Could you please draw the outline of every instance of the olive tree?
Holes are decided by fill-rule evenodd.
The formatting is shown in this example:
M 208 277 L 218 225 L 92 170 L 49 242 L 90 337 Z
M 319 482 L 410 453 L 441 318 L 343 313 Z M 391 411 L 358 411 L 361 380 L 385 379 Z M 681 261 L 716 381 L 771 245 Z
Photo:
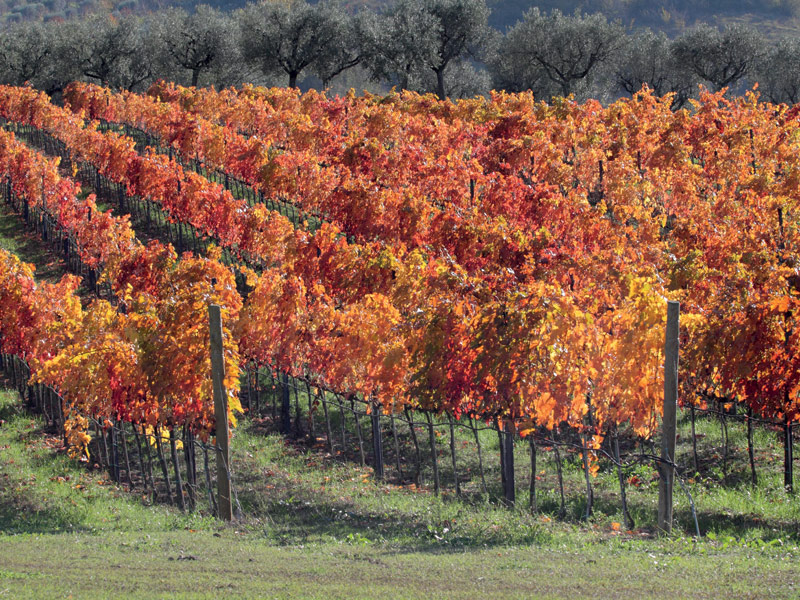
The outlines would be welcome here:
M 539 63 L 532 60 L 524 47 L 516 43 L 517 32 L 512 30 L 498 41 L 497 49 L 489 59 L 488 66 L 494 88 L 516 93 L 527 91 L 532 91 L 537 98 L 548 98 L 558 94 L 559 89 Z
M 397 0 L 385 13 L 373 19 L 372 36 L 365 36 L 365 54 L 374 78 L 397 83 L 403 88 L 408 88 L 413 80 L 425 79 L 424 71 L 430 71 L 436 80 L 436 92 L 440 99 L 447 97 L 446 74 L 451 65 L 464 63 L 466 59 L 479 57 L 492 39 L 488 22 L 489 10 L 484 0 Z
M 63 85 L 54 67 L 58 64 L 59 49 L 59 38 L 55 23 L 44 24 L 36 22 L 24 22 L 12 26 L 0 33 L 0 76 L 4 83 L 19 85 L 27 83 L 52 93 Z M 66 71 L 64 75 L 69 79 L 72 73 Z
M 586 85 L 588 80 L 620 51 L 625 39 L 624 29 L 618 23 L 610 22 L 601 14 L 585 15 L 578 13 L 568 17 L 556 9 L 547 15 L 532 7 L 506 35 L 500 43 L 496 57 L 492 62 L 496 79 L 501 83 L 508 83 L 509 74 L 515 73 L 524 77 L 524 88 L 545 93 L 553 89 L 565 96 Z
M 675 40 L 672 50 L 673 56 L 678 63 L 683 65 L 716 91 L 735 86 L 752 73 L 764 50 L 764 39 L 753 28 L 738 24 L 727 26 L 723 31 L 705 24 L 701 24 L 687 31 Z
M 325 58 L 337 52 L 340 44 L 347 43 L 343 36 L 337 9 L 334 5 L 327 2 L 312 5 L 303 0 L 270 0 L 257 4 L 252 4 L 237 12 L 240 48 L 243 57 L 266 75 L 286 73 L 289 87 L 297 87 L 298 76 L 308 68 L 312 68 Z
M 771 102 L 793 104 L 800 102 L 800 41 L 796 38 L 783 38 L 766 52 L 757 63 L 753 77 L 758 82 L 761 93 Z
M 192 86 L 197 86 L 202 74 L 234 64 L 237 60 L 238 51 L 235 41 L 235 30 L 233 21 L 220 11 L 206 5 L 198 5 L 191 14 L 180 8 L 171 8 L 159 13 L 154 22 L 157 34 L 158 45 L 163 50 L 166 66 L 190 73 Z
M 614 70 L 616 82 L 621 89 L 629 95 L 633 95 L 646 85 L 653 90 L 656 95 L 661 96 L 672 93 L 672 109 L 681 108 L 688 100 L 699 81 L 698 77 L 677 60 L 671 49 L 672 43 L 663 32 L 655 33 L 647 29 L 628 37 L 617 58 Z
M 358 65 L 362 62 L 364 54 L 364 46 L 363 41 L 369 37 L 369 32 L 372 26 L 369 20 L 367 11 L 362 11 L 351 16 L 338 5 L 331 5 L 329 9 L 330 26 L 335 29 L 338 42 L 331 45 L 326 53 L 320 56 L 313 66 L 313 72 L 320 78 L 323 88 L 328 88 L 333 78 Z
M 450 64 L 445 75 L 443 83 L 444 87 L 444 97 L 451 98 L 468 98 L 488 94 L 492 87 L 491 77 L 487 71 L 467 60 L 459 60 Z M 435 93 L 438 97 L 439 80 L 435 72 L 431 70 L 424 70 L 415 75 L 409 82 L 409 89 L 422 93 Z
M 415 0 L 399 0 L 383 14 L 368 13 L 364 18 L 362 28 L 362 49 L 365 65 L 369 71 L 373 80 L 386 82 L 404 89 L 409 89 L 415 76 L 425 71 L 434 59 L 436 51 L 437 24 L 434 15 L 425 10 L 423 2 Z
M 443 99 L 447 96 L 445 88 L 445 73 L 449 66 L 468 57 L 478 58 L 484 46 L 490 40 L 490 31 L 488 25 L 489 10 L 484 0 L 427 0 L 427 9 L 434 17 L 438 23 L 436 43 L 436 52 L 430 66 L 436 77 L 437 83 L 436 92 L 439 98 Z
M 62 50 L 65 62 L 72 63 L 72 67 L 84 77 L 106 86 L 132 88 L 152 77 L 150 59 L 152 53 L 146 52 L 145 37 L 141 20 L 133 16 L 127 16 L 117 19 L 110 16 L 97 14 L 83 20 L 64 23 L 58 28 L 62 35 Z

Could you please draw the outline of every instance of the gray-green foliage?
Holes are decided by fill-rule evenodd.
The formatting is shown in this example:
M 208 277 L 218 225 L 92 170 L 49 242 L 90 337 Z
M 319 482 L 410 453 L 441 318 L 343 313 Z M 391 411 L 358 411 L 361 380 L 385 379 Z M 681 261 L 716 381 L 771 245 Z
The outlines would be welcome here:
M 617 59 L 614 71 L 617 84 L 626 93 L 631 95 L 641 90 L 645 84 L 660 96 L 670 93 L 674 94 L 672 104 L 673 108 L 679 108 L 683 106 L 697 87 L 699 80 L 695 74 L 678 61 L 672 51 L 672 43 L 664 33 L 655 33 L 647 29 L 629 36 Z
M 385 81 L 402 89 L 408 89 L 414 77 L 428 68 L 434 58 L 436 50 L 436 18 L 424 9 L 423 3 L 416 0 L 398 0 L 388 11 L 380 15 L 373 13 L 367 15 L 364 20 L 364 35 L 362 40 L 365 65 L 369 70 L 373 79 L 377 81 Z
M 489 10 L 484 0 L 397 0 L 385 14 L 374 15 L 368 20 L 364 40 L 364 56 L 374 79 L 388 81 L 404 89 L 418 86 L 432 76 L 436 79 L 434 90 L 441 99 L 447 97 L 447 71 L 451 66 L 471 58 L 478 58 L 493 38 L 488 23 Z
M 117 72 L 111 79 L 110 84 L 123 89 L 134 91 L 141 91 L 165 73 L 163 63 L 160 59 L 162 55 L 158 50 L 159 44 L 154 23 L 159 19 L 158 15 L 148 15 L 142 18 L 134 16 L 124 17 L 133 21 L 135 41 L 131 44 L 137 49 L 125 59 L 120 61 Z
M 486 70 L 477 67 L 469 60 L 459 60 L 449 64 L 443 79 L 443 85 L 444 97 L 451 98 L 468 98 L 480 95 L 488 94 L 492 86 L 491 76 Z M 409 81 L 409 89 L 422 93 L 438 93 L 439 82 L 436 73 L 431 70 L 425 70 L 418 74 Z
M 478 58 L 483 47 L 490 39 L 488 24 L 489 10 L 484 0 L 429 0 L 425 3 L 427 10 L 435 17 L 437 24 L 436 51 L 430 66 L 437 78 L 436 94 L 443 100 L 447 95 L 445 88 L 445 72 L 449 65 L 468 57 Z
M 335 43 L 329 45 L 326 52 L 320 56 L 313 65 L 313 71 L 321 80 L 323 88 L 328 88 L 332 79 L 337 76 L 361 63 L 363 58 L 363 46 L 362 42 L 370 26 L 363 11 L 351 16 L 339 5 L 334 4 L 327 7 L 328 12 L 329 26 L 334 31 Z
M 735 93 L 758 81 L 764 99 L 793 103 L 800 100 L 800 42 L 788 37 L 769 47 L 756 31 L 737 24 L 721 30 L 707 25 L 696 26 L 674 40 L 648 30 L 630 31 L 598 14 L 566 14 L 532 9 L 505 36 L 487 26 L 490 11 L 485 0 L 396 0 L 380 12 L 366 8 L 354 14 L 336 1 L 311 4 L 305 0 L 268 0 L 230 14 L 202 5 L 190 13 L 173 7 L 142 17 L 93 15 L 77 21 L 9 24 L 0 33 L 0 81 L 17 85 L 27 83 L 56 95 L 70 80 L 81 79 L 128 89 L 142 89 L 158 77 L 196 85 L 228 86 L 251 82 L 263 85 L 285 83 L 295 87 L 302 76 L 315 75 L 327 89 L 335 78 L 356 66 L 336 87 L 361 86 L 368 77 L 378 91 L 390 85 L 451 98 L 486 93 L 491 86 L 513 92 L 531 90 L 540 98 L 572 94 L 581 99 L 592 97 L 611 102 L 620 94 L 633 94 L 646 84 L 658 94 L 673 93 L 673 108 L 682 107 L 702 83 L 715 90 L 730 86 Z
M 60 68 L 75 71 L 90 81 L 113 87 L 133 89 L 152 78 L 152 65 L 153 52 L 146 50 L 151 42 L 150 37 L 150 28 L 143 27 L 143 20 L 133 16 L 125 16 L 117 20 L 105 15 L 94 15 L 82 20 L 62 24 L 55 30 L 60 34 L 62 58 L 63 62 Z
M 602 14 L 567 16 L 556 10 L 546 15 L 534 7 L 526 13 L 523 20 L 512 28 L 501 42 L 497 54 L 491 63 L 498 86 L 508 85 L 510 79 L 518 78 L 513 87 L 519 89 L 532 89 L 536 95 L 546 96 L 558 93 L 565 96 L 586 89 L 600 68 L 607 64 L 622 48 L 626 34 L 620 24 L 608 22 Z
M 766 53 L 762 57 L 758 62 L 753 77 L 759 84 L 759 89 L 763 97 L 772 102 L 794 104 L 800 101 L 800 41 L 796 38 L 788 38 L 780 41 Z
M 53 26 L 44 24 L 24 22 L 5 30 L 0 37 L 0 65 L 3 81 L 16 85 L 21 85 L 28 82 L 38 88 L 50 89 L 53 74 L 52 69 L 55 58 L 55 49 L 52 35 Z
M 488 0 L 492 13 L 491 23 L 501 31 L 513 25 L 527 8 L 536 4 L 544 13 L 557 9 L 568 15 L 579 9 L 585 13 L 601 12 L 611 19 L 618 19 L 626 25 L 630 24 L 636 27 L 648 27 L 665 32 L 672 37 L 679 34 L 689 23 L 706 22 L 715 25 L 744 18 L 773 25 L 792 17 L 800 16 L 800 2 L 795 0 L 603 0 L 506 0 Z
M 728 26 L 722 30 L 703 24 L 692 28 L 676 39 L 673 45 L 673 55 L 678 62 L 683 65 L 716 91 L 726 87 L 734 88 L 751 73 L 764 51 L 765 45 L 763 37 L 752 28 L 737 24 Z
M 239 39 L 242 56 L 267 76 L 278 73 L 286 73 L 290 87 L 296 87 L 298 76 L 309 68 L 313 68 L 325 58 L 336 52 L 340 44 L 348 42 L 342 36 L 337 8 L 327 1 L 312 5 L 302 0 L 290 0 L 286 2 L 267 2 L 250 5 L 236 13 L 240 31 Z
M 201 76 L 218 68 L 232 68 L 238 61 L 238 48 L 236 42 L 236 31 L 232 19 L 227 15 L 207 5 L 199 5 L 191 14 L 180 8 L 171 8 L 160 13 L 158 18 L 154 23 L 159 48 L 164 52 L 164 59 L 168 66 L 190 74 L 192 86 L 197 86 Z

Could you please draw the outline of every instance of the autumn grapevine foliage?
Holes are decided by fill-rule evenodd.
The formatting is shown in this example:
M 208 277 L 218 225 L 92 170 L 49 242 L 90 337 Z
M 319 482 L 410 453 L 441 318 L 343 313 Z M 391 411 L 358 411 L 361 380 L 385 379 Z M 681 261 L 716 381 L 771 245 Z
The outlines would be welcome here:
M 342 107 L 342 99 L 336 111 L 327 105 L 294 129 L 290 111 L 277 116 L 270 108 L 270 123 L 279 124 L 289 135 L 275 143 L 275 131 L 257 130 L 264 157 L 286 156 L 298 148 L 306 150 L 309 144 L 332 139 L 331 148 L 340 141 L 328 126 L 335 116 L 349 135 L 335 155 L 329 146 L 308 161 L 312 171 L 323 163 L 330 172 L 339 167 L 351 179 L 357 176 L 382 190 L 402 187 L 427 213 L 446 225 L 435 236 L 416 227 L 402 238 L 411 247 L 444 248 L 447 258 L 449 297 L 438 297 L 427 302 L 434 314 L 425 328 L 425 337 L 413 339 L 413 356 L 420 367 L 413 376 L 415 397 L 425 406 L 453 411 L 521 419 L 531 408 L 509 398 L 539 397 L 541 421 L 550 425 L 566 421 L 577 425 L 586 411 L 586 360 L 549 355 L 546 342 L 557 344 L 555 335 L 571 330 L 574 344 L 581 344 L 578 334 L 584 315 L 572 305 L 551 300 L 557 293 L 553 285 L 536 285 L 531 293 L 511 291 L 531 276 L 519 263 L 533 250 L 545 250 L 554 237 L 543 224 L 559 215 L 540 209 L 534 237 L 498 218 L 488 221 L 484 208 L 502 206 L 496 199 L 508 193 L 507 178 L 498 173 L 482 179 L 473 159 L 455 173 L 450 166 L 457 156 L 471 156 L 473 147 L 453 148 L 452 139 L 475 140 L 487 132 L 442 135 L 442 122 L 392 121 L 402 110 L 389 110 L 380 104 Z M 90 115 L 142 127 L 173 143 L 179 151 L 241 176 L 244 171 L 235 167 L 236 157 L 243 155 L 230 140 L 246 139 L 229 130 L 170 106 L 127 94 L 114 94 L 92 85 L 74 84 L 66 95 L 72 110 L 87 110 Z M 329 206 L 354 205 L 346 183 L 331 191 L 323 188 L 303 199 L 329 197 Z M 279 195 L 288 193 L 280 184 L 287 178 L 281 175 L 251 184 Z M 497 331 L 509 311 L 522 321 L 510 335 Z M 351 221 L 341 223 L 348 235 L 360 240 L 371 235 Z M 518 376 L 525 371 L 551 374 L 534 380 Z M 318 123 L 326 131 L 308 136 L 309 123 Z M 412 323 L 418 319 L 413 303 L 404 310 Z M 650 409 L 637 428 L 650 427 L 653 413 Z M 387 244 L 396 245 L 398 233 L 381 236 Z M 412 167 L 426 162 L 437 166 L 426 171 Z M 471 277 L 475 280 L 458 290 L 459 279 Z M 387 205 L 374 196 L 367 208 Z M 364 220 L 373 228 L 376 221 L 374 210 Z M 303 98 L 303 106 L 314 111 L 313 99 Z M 521 308 L 509 310 L 508 293 Z M 344 117 L 358 111 L 367 112 L 342 123 Z M 594 409 L 599 423 L 606 416 L 602 410 Z M 388 168 L 393 164 L 407 164 L 411 169 Z M 369 158 L 357 149 L 370 148 Z M 447 161 L 436 158 L 446 149 Z M 275 176 L 275 169 L 257 171 Z M 222 136 L 228 141 L 223 144 L 213 142 Z M 457 234 L 470 231 L 472 238 Z M 454 190 L 453 181 L 462 181 Z M 326 216 L 336 211 L 325 209 Z M 225 149 L 228 154 L 213 153 Z
M 763 417 L 791 422 L 799 419 L 800 371 L 797 321 L 800 286 L 798 252 L 798 206 L 800 187 L 798 167 L 798 109 L 759 103 L 753 95 L 735 102 L 709 93 L 700 106 L 689 133 L 689 149 L 695 161 L 702 166 L 698 183 L 705 198 L 705 216 L 714 226 L 701 228 L 696 246 L 686 256 L 676 276 L 692 281 L 699 322 L 690 329 L 693 340 L 691 357 L 696 379 L 708 393 L 730 402 L 741 401 Z
M 79 396 L 81 388 L 68 389 L 71 385 L 82 386 L 87 403 L 83 406 L 96 416 L 102 417 L 111 410 L 116 417 L 126 416 L 120 412 L 137 410 L 136 419 L 151 418 L 155 413 L 136 399 L 146 393 L 154 393 L 173 401 L 166 414 L 170 425 L 190 424 L 194 411 L 186 395 L 175 389 L 176 381 L 189 386 L 199 379 L 205 386 L 207 370 L 186 357 L 187 352 L 198 354 L 189 358 L 203 358 L 207 344 L 195 344 L 188 334 L 204 330 L 205 303 L 226 300 L 222 306 L 237 307 L 232 298 L 221 298 L 208 294 L 197 296 L 204 293 L 201 281 L 209 282 L 216 277 L 225 290 L 233 290 L 230 272 L 216 260 L 200 261 L 203 267 L 212 265 L 222 273 L 195 266 L 186 258 L 176 263 L 173 250 L 152 243 L 132 260 L 125 260 L 131 248 L 119 253 L 109 250 L 104 256 L 106 275 L 112 282 L 113 291 L 125 302 L 128 317 L 124 326 L 116 323 L 121 317 L 113 316 L 113 311 L 92 311 L 92 316 L 106 319 L 92 325 L 92 331 L 108 340 L 105 329 L 112 326 L 130 333 L 133 317 L 139 332 L 138 340 L 149 350 L 142 360 L 149 366 L 146 380 L 150 389 L 141 390 L 141 380 L 134 384 L 118 367 L 136 368 L 136 361 L 117 360 L 113 368 L 105 366 L 113 356 L 104 352 L 83 353 L 76 344 L 74 356 L 62 351 L 59 363 L 52 363 L 51 383 L 55 383 L 69 396 Z M 372 391 L 364 386 L 364 370 L 372 380 L 387 380 L 381 370 L 382 353 L 372 357 L 375 348 L 397 353 L 390 342 L 379 341 L 374 334 L 365 340 L 364 335 L 391 328 L 394 322 L 393 311 L 379 297 L 370 295 L 359 299 L 349 311 L 331 311 L 327 328 L 344 327 L 350 331 L 349 336 L 338 332 L 319 346 L 344 357 L 338 363 L 328 366 L 329 380 L 336 383 L 340 380 L 352 390 L 368 394 Z M 314 247 L 299 247 L 297 260 L 307 255 L 320 269 L 325 269 L 328 252 L 341 254 L 335 233 L 329 235 L 322 231 Z M 303 291 L 302 285 L 281 281 L 279 289 L 269 287 L 271 271 L 267 271 L 252 297 L 254 307 L 259 300 L 270 299 L 270 293 L 277 292 L 279 299 Z M 92 366 L 113 371 L 110 378 L 96 377 L 96 386 L 90 389 L 82 382 L 92 378 Z M 232 353 L 233 364 L 228 366 L 231 393 L 238 389 L 238 365 Z M 187 280 L 182 284 L 176 279 L 161 280 L 174 266 Z M 90 199 L 85 211 L 79 211 L 84 223 L 92 220 L 94 204 Z M 162 301 L 154 308 L 147 297 L 136 296 L 140 288 Z M 237 311 L 229 310 L 223 314 L 227 324 L 237 323 Z M 120 235 L 117 243 L 132 236 L 125 219 L 121 219 L 125 235 Z M 375 326 L 365 330 L 365 318 L 358 313 L 368 311 Z M 288 361 L 298 350 L 287 343 Z M 95 215 L 93 223 L 101 225 L 104 215 Z M 337 264 L 338 268 L 351 269 L 353 256 L 350 263 Z M 314 339 L 319 342 L 324 330 L 322 326 Z M 21 164 L 21 173 L 35 172 Z M 284 231 L 293 232 L 291 225 L 283 223 Z M 89 224 L 85 229 L 90 233 L 96 230 Z M 107 160 L 107 164 L 121 164 L 116 160 Z M 104 388 L 113 398 L 103 397 Z M 26 189 L 19 189 L 18 194 L 26 195 Z M 185 401 L 187 406 L 182 409 L 178 404 Z M 207 410 L 207 402 L 203 399 L 203 410 Z M 320 309 L 321 296 L 315 308 Z M 163 300 L 173 301 L 169 307 Z M 352 357 L 349 362 L 344 359 L 345 355 Z M 78 377 L 81 368 L 85 377 Z M 159 315 L 160 307 L 167 312 Z M 281 315 L 270 310 L 278 319 Z M 181 303 L 183 295 L 188 302 Z
M 379 235 L 386 244 L 396 245 L 400 239 L 411 248 L 442 248 L 448 258 L 444 267 L 461 277 L 481 274 L 464 290 L 482 290 L 474 300 L 456 289 L 457 299 L 436 300 L 427 304 L 450 314 L 435 317 L 425 337 L 438 341 L 452 336 L 456 340 L 447 350 L 455 355 L 449 361 L 439 360 L 443 348 L 424 339 L 416 341 L 415 357 L 423 364 L 417 375 L 416 395 L 427 406 L 494 415 L 506 412 L 509 403 L 497 392 L 492 375 L 472 368 L 469 349 L 476 327 L 493 327 L 496 320 L 477 314 L 471 307 L 486 305 L 488 298 L 509 293 L 518 282 L 530 276 L 519 265 L 532 246 L 548 243 L 553 237 L 539 226 L 536 236 L 526 236 L 521 229 L 495 219 L 487 225 L 484 210 L 464 205 L 468 212 L 455 210 L 455 201 L 480 200 L 487 206 L 496 206 L 493 193 L 506 191 L 492 181 L 493 188 L 479 178 L 474 161 L 468 161 L 460 177 L 452 168 L 457 156 L 471 154 L 471 148 L 452 148 L 456 135 L 442 135 L 442 122 L 391 121 L 400 111 L 389 111 L 377 104 L 366 108 L 374 112 L 343 123 L 349 134 L 342 150 L 319 149 L 321 156 L 312 155 L 298 172 L 319 171 L 322 164 L 325 173 L 340 172 L 346 174 L 346 182 L 301 196 L 303 203 L 325 197 L 327 204 L 302 205 L 328 216 L 342 210 L 365 214 L 364 228 L 350 220 L 339 221 L 347 235 L 357 240 Z M 169 105 L 127 94 L 114 94 L 92 85 L 74 84 L 66 94 L 72 110 L 87 110 L 90 115 L 143 127 L 175 145 L 177 150 L 242 176 L 245 170 L 237 167 L 237 160 L 257 161 L 252 152 L 241 150 L 244 137 Z M 335 117 L 341 129 L 343 116 L 357 112 L 336 99 L 339 109 L 326 106 L 297 126 L 290 110 L 278 115 L 270 109 L 271 123 L 279 125 L 292 138 L 274 142 L 275 133 L 259 129 L 256 139 L 261 146 L 262 165 L 268 162 L 274 166 L 254 170 L 270 177 L 265 180 L 249 180 L 257 187 L 279 195 L 291 193 L 281 184 L 292 177 L 281 175 L 274 165 L 300 149 L 307 156 L 309 144 L 332 139 L 334 148 L 338 137 L 329 127 L 320 135 L 307 135 L 312 122 L 326 128 Z M 414 198 L 424 217 L 415 220 L 422 222 L 436 221 L 440 227 L 425 230 L 417 226 L 406 232 L 390 232 L 387 226 L 378 235 L 374 226 L 381 218 L 388 223 L 400 223 L 407 205 L 388 211 L 384 196 L 372 197 L 365 208 L 355 201 L 349 185 L 358 176 L 365 186 L 388 191 L 402 186 L 406 198 Z M 522 343 L 519 364 L 509 362 L 497 346 L 491 352 L 500 352 L 501 360 L 481 354 L 477 359 L 494 369 L 507 368 L 511 380 L 519 369 L 530 369 L 529 347 Z M 540 327 L 547 308 L 520 295 L 513 298 L 527 305 L 523 314 L 534 323 L 525 327 Z M 581 405 L 584 395 L 573 392 L 578 375 L 562 388 Z M 389 168 L 393 164 L 405 164 L 411 167 L 425 163 L 436 165 L 429 170 Z M 466 328 L 461 324 L 467 311 L 479 321 Z M 488 306 L 493 310 L 506 311 L 506 300 Z M 478 197 L 465 195 L 470 187 L 484 190 Z M 405 314 L 414 315 L 414 304 L 405 309 Z M 475 392 L 474 379 L 485 378 Z M 446 149 L 447 161 L 435 158 Z M 382 213 L 378 219 L 373 208 L 380 206 Z M 451 277 L 448 286 L 453 287 L 459 279 Z M 525 392 L 537 391 L 528 382 Z M 463 399 L 457 403 L 447 400 L 455 396 Z M 313 110 L 313 99 L 303 104 Z M 358 149 L 369 147 L 369 157 Z M 449 205 L 440 199 L 444 196 L 453 201 Z M 535 293 L 553 292 L 539 287 Z M 474 131 L 463 139 L 477 137 Z M 545 400 L 555 402 L 549 392 Z M 542 211 L 540 218 L 551 216 Z
M 103 274 L 124 311 L 99 298 L 84 308 L 75 294 L 79 278 L 67 275 L 58 285 L 38 285 L 32 280 L 33 269 L 4 252 L 2 292 L 3 308 L 0 328 L 2 352 L 19 356 L 30 364 L 33 380 L 59 388 L 73 418 L 89 415 L 105 423 L 120 420 L 146 426 L 184 427 L 204 438 L 214 431 L 214 415 L 208 371 L 208 331 L 203 322 L 209 301 L 220 303 L 229 321 L 234 321 L 242 304 L 229 270 L 216 260 L 185 256 L 180 262 L 172 249 L 155 242 L 143 247 L 136 239 L 127 220 L 97 210 L 93 195 L 79 200 L 80 186 L 59 174 L 57 161 L 44 157 L 16 140 L 14 134 L 0 130 L 0 175 L 23 201 L 53 216 L 58 226 L 76 242 L 82 262 L 90 268 L 104 267 Z M 239 359 L 235 343 L 228 329 L 225 344 L 231 414 L 240 410 L 237 399 Z
M 389 132 L 405 131 L 409 126 L 381 115 L 361 129 L 350 128 L 344 144 L 340 132 L 330 130 L 350 125 L 341 118 L 347 112 L 340 107 L 328 111 L 341 117 L 322 132 L 314 130 L 312 117 L 303 115 L 302 123 L 293 121 L 290 111 L 273 114 L 273 121 L 292 132 L 292 140 L 281 143 L 275 139 L 275 130 L 245 138 L 232 127 L 223 127 L 171 104 L 129 93 L 115 94 L 95 85 L 73 83 L 65 92 L 67 107 L 92 119 L 98 118 L 143 128 L 187 158 L 195 158 L 244 180 L 256 190 L 295 204 L 305 213 L 322 217 L 357 243 L 366 244 L 376 240 L 409 249 L 429 247 L 445 249 L 452 258 L 473 272 L 494 263 L 516 268 L 526 235 L 507 224 L 499 229 L 496 223 L 487 224 L 481 211 L 461 201 L 468 200 L 470 186 L 481 185 L 475 163 L 456 159 L 462 153 L 469 153 L 470 139 L 459 140 L 457 127 L 445 134 L 440 123 L 432 121 L 415 133 L 417 145 L 384 139 Z M 313 115 L 323 123 L 332 123 L 323 113 Z M 389 144 L 399 152 L 382 151 Z M 448 159 L 435 158 L 446 150 Z M 407 169 L 398 169 L 395 165 L 406 165 Z
M 281 310 L 265 310 L 249 324 L 245 321 L 240 327 L 280 332 L 281 337 L 248 341 L 249 355 L 258 358 L 268 355 L 282 368 L 303 371 L 309 343 L 316 349 L 313 354 L 322 357 L 333 350 L 343 358 L 335 365 L 322 358 L 316 359 L 327 364 L 324 384 L 353 393 L 385 395 L 395 394 L 398 377 L 401 382 L 406 371 L 390 368 L 396 363 L 402 364 L 406 352 L 398 351 L 390 326 L 397 321 L 396 311 L 380 296 L 381 284 L 392 277 L 393 258 L 376 245 L 362 248 L 346 244 L 335 227 L 323 227 L 314 237 L 303 231 L 296 231 L 289 221 L 278 215 L 271 215 L 263 205 L 251 207 L 235 199 L 220 186 L 185 171 L 176 163 L 158 156 L 139 156 L 126 140 L 114 134 L 102 134 L 91 128 L 86 128 L 67 112 L 50 104 L 46 97 L 27 91 L 15 96 L 17 88 L 7 88 L 3 112 L 6 117 L 31 125 L 39 124 L 66 144 L 75 159 L 90 161 L 104 175 L 125 185 L 129 191 L 146 197 L 161 205 L 171 215 L 186 218 L 201 233 L 212 234 L 217 242 L 262 272 L 261 280 L 253 281 L 255 288 L 251 305 L 256 306 L 258 302 L 284 303 L 298 311 L 304 303 L 312 303 L 314 323 L 310 322 L 298 312 L 294 318 L 281 322 Z M 390 335 L 387 341 L 363 338 L 370 322 L 373 332 L 382 329 Z M 355 268 L 365 262 L 374 264 L 374 268 Z M 300 331 L 295 332 L 288 328 L 293 322 Z M 154 169 L 163 166 L 161 179 Z M 232 222 L 219 218 L 223 214 L 232 218 Z M 342 334 L 342 327 L 351 329 L 348 335 Z M 356 376 L 367 369 L 369 375 Z M 267 350 L 258 347 L 269 343 Z
M 793 420 L 798 416 L 797 250 L 798 112 L 758 102 L 754 95 L 730 102 L 721 94 L 705 94 L 691 111 L 670 112 L 669 101 L 646 92 L 608 106 L 559 100 L 548 106 L 523 93 L 451 103 L 411 94 L 336 98 L 278 90 L 191 90 L 165 85 L 152 89 L 150 99 L 77 84 L 67 95 L 74 110 L 153 131 L 186 154 L 239 175 L 266 194 L 286 198 L 331 221 L 312 235 L 259 205 L 250 208 L 217 186 L 152 153 L 136 154 L 132 142 L 114 134 L 101 134 L 31 91 L 4 87 L 0 109 L 7 119 L 44 128 L 111 179 L 162 204 L 175 219 L 185 220 L 259 270 L 236 330 L 241 356 L 307 377 L 335 391 L 377 397 L 387 411 L 408 405 L 513 422 L 522 429 L 574 425 L 596 446 L 607 428 L 629 422 L 640 435 L 651 433 L 659 409 L 665 297 L 683 302 L 685 401 L 693 401 L 697 391 L 746 404 L 765 416 Z

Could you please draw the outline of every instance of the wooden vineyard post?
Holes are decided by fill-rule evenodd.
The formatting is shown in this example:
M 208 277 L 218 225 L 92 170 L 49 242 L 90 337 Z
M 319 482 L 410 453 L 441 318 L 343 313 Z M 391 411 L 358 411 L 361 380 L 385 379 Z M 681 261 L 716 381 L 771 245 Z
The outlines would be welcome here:
M 784 485 L 787 492 L 791 494 L 794 490 L 793 481 L 793 437 L 792 424 L 787 417 L 784 424 Z
M 291 401 L 289 383 L 289 376 L 287 372 L 285 372 L 278 378 L 281 383 L 281 434 L 288 435 L 291 431 Z
M 213 390 L 215 410 L 217 457 L 217 477 L 218 517 L 223 520 L 232 521 L 232 512 L 230 474 L 229 468 L 230 462 L 228 417 L 228 409 L 226 395 L 224 387 L 224 370 L 222 335 L 221 313 L 219 305 L 211 304 L 209 308 L 210 340 Z
M 430 412 L 426 411 L 425 414 L 428 425 L 429 439 L 433 469 L 434 485 L 434 494 L 438 497 L 440 490 L 440 481 L 438 465 L 438 455 L 435 440 L 435 436 L 432 418 Z
M 374 469 L 375 477 L 379 480 L 384 479 L 384 466 L 383 447 L 382 434 L 380 420 L 380 405 L 377 400 L 371 400 L 371 416 L 372 434 L 374 461 Z
M 667 322 L 665 341 L 664 387 L 664 398 L 662 428 L 661 462 L 659 464 L 659 486 L 658 525 L 659 529 L 665 532 L 670 532 L 672 528 L 673 512 L 673 489 L 675 472 L 674 468 L 676 439 L 677 416 L 678 380 L 679 323 L 680 303 L 668 300 Z
M 514 455 L 514 444 L 515 426 L 513 420 L 508 419 L 501 429 L 501 452 L 503 477 L 503 481 L 504 503 L 512 508 L 515 504 L 515 493 L 516 489 L 515 478 Z

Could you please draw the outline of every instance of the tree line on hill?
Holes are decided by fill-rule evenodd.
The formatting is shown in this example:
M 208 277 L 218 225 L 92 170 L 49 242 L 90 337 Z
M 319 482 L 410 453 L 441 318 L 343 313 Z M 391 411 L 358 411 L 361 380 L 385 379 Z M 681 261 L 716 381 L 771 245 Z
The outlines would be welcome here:
M 748 25 L 734 24 L 721 29 L 701 23 L 672 38 L 649 29 L 628 29 L 598 13 L 588 14 L 531 9 L 503 34 L 489 25 L 490 10 L 484 0 L 397 0 L 380 11 L 367 8 L 354 12 L 335 2 L 308 3 L 304 0 L 272 0 L 227 13 L 202 4 L 190 12 L 176 7 L 144 15 L 92 15 L 79 20 L 17 23 L 0 32 L 0 82 L 18 85 L 27 83 L 56 96 L 70 80 L 86 80 L 122 89 L 141 90 L 159 78 L 190 85 L 225 87 L 245 83 L 330 88 L 341 86 L 408 89 L 452 98 L 467 97 L 497 89 L 515 92 L 530 90 L 541 99 L 572 94 L 579 99 L 593 97 L 605 102 L 636 91 L 646 84 L 659 94 L 674 93 L 673 105 L 678 108 L 696 93 L 700 84 L 716 91 L 726 87 L 737 93 L 757 83 L 764 99 L 795 104 L 800 98 L 800 39 L 789 37 L 770 42 Z

